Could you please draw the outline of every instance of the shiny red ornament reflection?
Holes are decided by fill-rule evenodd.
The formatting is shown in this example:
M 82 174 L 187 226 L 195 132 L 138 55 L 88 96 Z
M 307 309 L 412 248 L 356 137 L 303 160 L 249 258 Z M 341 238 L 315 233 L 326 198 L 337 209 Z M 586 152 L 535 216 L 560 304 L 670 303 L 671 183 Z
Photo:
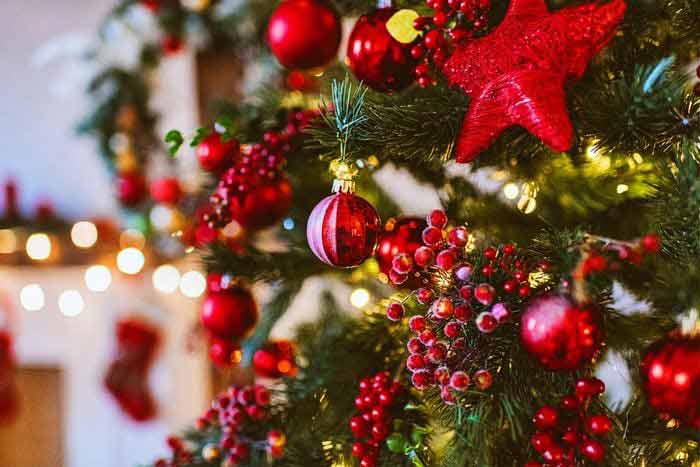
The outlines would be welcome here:
M 427 225 L 423 219 L 410 217 L 406 217 L 393 221 L 388 221 L 383 231 L 380 235 L 375 255 L 378 262 L 380 271 L 388 276 L 392 268 L 392 263 L 395 257 L 401 254 L 406 255 L 410 258 L 413 258 L 415 252 L 422 244 L 422 232 Z M 411 283 L 406 286 L 412 288 L 416 288 L 419 283 Z
M 253 329 L 258 317 L 257 306 L 253 297 L 249 291 L 241 288 L 234 288 L 218 292 L 210 292 L 202 304 L 201 315 L 202 325 L 215 336 L 224 339 L 240 339 L 244 337 Z
M 546 296 L 533 301 L 524 312 L 521 319 L 521 341 L 525 349 L 545 367 L 554 371 L 577 369 L 589 362 L 595 355 L 601 346 L 603 335 L 600 313 L 595 309 L 574 306 L 567 298 L 559 296 Z
M 413 81 L 413 70 L 415 66 L 415 61 L 411 56 L 412 43 L 403 44 L 394 39 L 388 31 L 386 25 L 387 21 L 398 11 L 393 8 L 381 8 L 359 18 L 355 25 L 348 42 L 347 56 L 348 64 L 355 76 L 365 84 L 375 90 L 382 92 L 398 91 L 410 85 Z
M 327 264 L 338 267 L 354 267 L 359 265 L 373 254 L 381 225 L 380 218 L 372 205 L 362 198 L 353 194 L 340 192 L 324 198 L 314 209 L 309 218 L 307 226 L 307 240 L 312 251 L 320 260 Z
M 231 197 L 230 202 L 230 208 L 231 218 L 246 228 L 257 229 L 268 227 L 274 224 L 287 214 L 292 204 L 293 194 L 291 186 L 285 177 L 256 187 L 244 194 Z
M 515 125 L 520 125 L 555 151 L 565 151 L 571 148 L 573 141 L 573 128 L 567 111 L 565 85 L 582 77 L 590 60 L 612 39 L 626 9 L 625 0 L 614 0 L 605 4 L 595 3 L 566 8 L 550 13 L 544 0 L 512 0 L 505 18 L 492 33 L 473 41 L 467 42 L 456 50 L 444 66 L 444 71 L 450 83 L 458 86 L 471 97 L 470 107 L 457 143 L 456 162 L 465 163 L 472 161 L 494 141 L 505 129 Z
M 294 376 L 298 370 L 295 361 L 295 350 L 293 344 L 287 341 L 273 341 L 266 344 L 254 353 L 253 358 L 253 368 L 258 376 L 270 378 L 279 378 L 283 376 Z
M 283 66 L 293 69 L 311 69 L 325 66 L 336 56 L 341 40 L 341 27 L 340 20 L 337 14 L 329 4 L 321 0 L 284 0 L 275 11 L 269 20 L 267 33 L 268 43 L 273 54 Z
M 654 344 L 647 351 L 642 361 L 641 372 L 645 390 L 649 404 L 661 413 L 677 418 L 686 426 L 700 427 L 700 360 L 700 336 L 685 336 L 675 332 L 668 338 Z

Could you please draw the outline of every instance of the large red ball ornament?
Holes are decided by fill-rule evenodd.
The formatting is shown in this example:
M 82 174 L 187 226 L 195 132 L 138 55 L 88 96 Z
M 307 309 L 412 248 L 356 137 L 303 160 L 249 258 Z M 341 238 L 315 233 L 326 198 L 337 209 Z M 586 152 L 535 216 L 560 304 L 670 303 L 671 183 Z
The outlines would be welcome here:
M 247 229 L 258 229 L 272 226 L 287 214 L 292 204 L 292 189 L 285 177 L 258 186 L 243 194 L 231 197 L 230 202 L 230 208 L 231 218 Z
M 133 206 L 141 202 L 144 198 L 146 194 L 146 182 L 144 176 L 138 172 L 135 171 L 131 172 L 126 172 L 118 175 L 116 183 L 117 196 L 120 202 L 125 206 Z
M 676 332 L 667 338 L 652 345 L 647 351 L 642 361 L 641 372 L 645 390 L 649 404 L 663 414 L 678 418 L 685 425 L 700 428 L 700 360 L 700 336 L 686 336 Z
M 589 362 L 599 350 L 603 336 L 600 313 L 595 309 L 574 306 L 567 298 L 559 296 L 548 296 L 537 299 L 528 306 L 521 318 L 521 340 L 524 348 L 544 366 L 551 370 L 574 370 Z
M 347 57 L 349 66 L 357 78 L 370 87 L 381 92 L 398 91 L 408 86 L 413 82 L 415 62 L 410 53 L 413 44 L 403 44 L 394 39 L 387 30 L 386 23 L 398 11 L 393 8 L 382 8 L 359 18 L 350 36 L 347 51 Z
M 392 262 L 397 255 L 404 254 L 413 259 L 415 251 L 422 245 L 422 232 L 427 226 L 425 220 L 420 218 L 407 217 L 392 221 L 387 222 L 383 231 L 380 236 L 375 255 L 378 262 L 380 271 L 388 276 L 392 269 Z
M 279 378 L 283 376 L 292 376 L 296 373 L 297 369 L 295 361 L 295 352 L 293 344 L 287 341 L 274 341 L 266 344 L 254 353 L 253 360 L 253 368 L 258 376 L 270 378 Z
M 284 0 L 271 16 L 268 26 L 267 36 L 269 45 L 273 53 L 283 66 L 293 69 L 311 69 L 325 66 L 336 56 L 341 40 L 341 26 L 339 17 L 330 5 L 321 0 Z
M 307 226 L 307 240 L 312 251 L 321 261 L 332 266 L 341 267 L 354 267 L 359 265 L 373 254 L 381 224 L 380 218 L 372 205 L 362 198 L 350 193 L 340 192 L 329 196 L 320 201 L 310 215 Z
M 174 205 L 178 203 L 182 196 L 182 190 L 179 182 L 176 178 L 169 177 L 158 179 L 152 182 L 150 186 L 150 190 L 151 196 L 155 202 L 171 205 Z
M 234 160 L 240 153 L 240 146 L 237 140 L 233 139 L 224 141 L 218 133 L 214 132 L 205 138 L 196 148 L 196 154 L 201 168 L 206 171 L 213 172 L 217 172 L 223 169 L 228 165 L 232 164 Z
M 209 293 L 202 306 L 201 315 L 201 320 L 204 327 L 215 336 L 224 339 L 239 339 L 244 337 L 252 330 L 256 323 L 258 314 L 256 302 L 248 290 L 236 288 L 216 293 Z

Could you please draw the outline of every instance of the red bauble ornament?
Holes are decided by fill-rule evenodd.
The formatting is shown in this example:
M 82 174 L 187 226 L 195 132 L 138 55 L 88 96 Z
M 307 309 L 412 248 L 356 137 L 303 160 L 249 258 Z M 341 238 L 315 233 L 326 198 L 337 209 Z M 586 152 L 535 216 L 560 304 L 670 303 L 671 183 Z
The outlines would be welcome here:
M 667 338 L 652 345 L 647 351 L 642 361 L 641 372 L 645 390 L 649 404 L 661 413 L 677 418 L 685 425 L 700 428 L 700 365 L 700 337 L 696 336 L 686 335 L 677 332 L 672 334 Z
M 224 339 L 239 339 L 247 335 L 257 322 L 257 306 L 250 292 L 242 288 L 235 288 L 216 293 L 209 293 L 202 306 L 201 319 L 203 326 L 215 336 Z
M 279 378 L 283 376 L 292 376 L 296 373 L 297 369 L 295 361 L 295 352 L 293 344 L 287 341 L 274 341 L 266 344 L 255 352 L 253 356 L 253 368 L 258 376 L 270 378 Z
M 146 182 L 142 174 L 134 171 L 135 172 L 127 172 L 119 174 L 116 181 L 117 196 L 122 205 L 130 207 L 136 205 L 144 199 L 146 192 Z
M 386 25 L 387 21 L 398 11 L 393 8 L 382 8 L 358 18 L 350 37 L 347 52 L 348 65 L 358 79 L 373 89 L 382 92 L 398 91 L 410 85 L 413 81 L 413 70 L 415 66 L 415 61 L 411 55 L 412 44 L 403 44 L 394 39 L 388 31 Z
M 232 164 L 235 159 L 240 153 L 240 146 L 237 140 L 233 139 L 223 141 L 221 137 L 222 136 L 215 132 L 208 136 L 197 146 L 196 153 L 200 166 L 204 171 L 215 172 L 222 170 L 226 166 Z
M 319 259 L 327 264 L 338 267 L 356 267 L 373 254 L 381 224 L 380 218 L 372 205 L 362 198 L 351 193 L 340 192 L 329 196 L 320 201 L 310 215 L 307 226 L 307 240 L 312 251 Z
M 223 369 L 232 367 L 240 362 L 240 346 L 237 342 L 212 336 L 209 345 L 209 358 L 216 366 Z
M 600 315 L 598 310 L 574 306 L 567 298 L 559 296 L 548 296 L 533 301 L 523 313 L 521 321 L 521 341 L 526 350 L 538 360 L 542 365 L 551 370 L 576 370 L 593 358 L 600 347 L 603 335 Z
M 292 189 L 285 177 L 281 179 L 264 183 L 254 188 L 243 196 L 235 196 L 231 198 L 230 212 L 232 218 L 244 227 L 250 229 L 258 229 L 272 226 L 288 213 L 292 203 Z
M 142 422 L 154 418 L 156 414 L 156 403 L 148 384 L 148 373 L 154 361 L 160 342 L 160 331 L 152 325 L 136 318 L 125 318 L 116 324 L 117 353 L 108 370 L 104 380 L 105 386 L 124 412 L 135 421 Z
M 380 271 L 388 276 L 392 269 L 392 263 L 396 256 L 400 255 L 404 255 L 409 258 L 413 258 L 416 251 L 422 244 L 422 232 L 426 226 L 424 219 L 409 217 L 400 219 L 388 221 L 379 237 L 375 256 L 378 262 Z M 410 280 L 406 286 L 410 288 L 415 288 L 419 285 Z
M 544 0 L 512 0 L 505 18 L 491 34 L 459 47 L 445 64 L 444 71 L 450 83 L 458 86 L 471 97 L 470 107 L 457 143 L 456 152 L 457 162 L 466 163 L 474 159 L 493 142 L 502 131 L 514 125 L 520 125 L 556 151 L 565 151 L 571 148 L 573 141 L 573 128 L 566 109 L 565 83 L 582 78 L 589 61 L 613 38 L 617 26 L 623 18 L 626 7 L 624 0 L 616 0 L 603 4 L 597 3 L 565 8 L 550 14 Z
M 311 69 L 325 66 L 336 56 L 341 40 L 341 26 L 339 17 L 330 5 L 321 0 L 284 0 L 277 8 L 269 20 L 267 35 L 269 45 L 274 55 L 284 67 L 295 69 Z
M 150 186 L 150 193 L 154 201 L 165 204 L 174 205 L 178 203 L 182 196 L 182 190 L 179 181 L 175 178 L 167 177 L 169 178 L 164 178 L 153 181 Z

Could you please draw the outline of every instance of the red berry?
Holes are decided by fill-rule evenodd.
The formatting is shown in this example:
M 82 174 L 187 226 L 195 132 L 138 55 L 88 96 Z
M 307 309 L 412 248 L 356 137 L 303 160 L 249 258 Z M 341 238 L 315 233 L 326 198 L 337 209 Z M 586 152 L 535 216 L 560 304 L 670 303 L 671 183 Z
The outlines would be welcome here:
M 508 293 L 512 293 L 516 290 L 517 286 L 517 283 L 513 280 L 508 280 L 504 282 L 503 287 L 504 292 Z
M 414 257 L 415 263 L 420 267 L 424 268 L 430 266 L 434 263 L 435 259 L 435 255 L 434 251 L 430 247 L 422 246 L 415 250 Z M 438 231 L 440 237 L 438 240 L 438 243 L 441 238 L 442 233 Z M 432 238 L 433 233 L 429 234 Z M 424 239 L 425 237 L 425 230 L 424 232 Z
M 439 30 L 431 30 L 424 35 L 423 42 L 424 46 L 428 49 L 436 49 L 445 41 L 441 34 Z
M 433 302 L 431 306 L 431 313 L 434 318 L 442 320 L 447 319 L 451 317 L 454 311 L 454 305 L 451 299 L 445 297 L 441 297 Z
M 497 303 L 491 308 L 491 313 L 496 319 L 499 324 L 503 323 L 507 321 L 511 318 L 512 314 L 505 304 L 501 303 Z
M 265 406 L 269 405 L 271 397 L 269 391 L 265 387 L 257 385 L 255 388 L 255 400 L 257 404 L 261 406 Z
M 476 325 L 479 330 L 483 333 L 490 333 L 494 331 L 498 326 L 498 322 L 496 318 L 492 314 L 488 312 L 483 312 L 476 318 Z
M 474 381 L 476 388 L 483 391 L 487 389 L 491 386 L 493 382 L 493 378 L 491 374 L 488 370 L 482 370 L 477 371 L 474 375 Z
M 589 459 L 594 462 L 600 462 L 604 460 L 605 456 L 605 446 L 597 440 L 589 439 L 583 441 L 579 447 L 581 454 Z
M 230 455 L 238 460 L 243 460 L 247 459 L 250 453 L 250 449 L 248 445 L 243 443 L 236 443 L 231 450 Z
M 407 369 L 413 372 L 420 370 L 425 368 L 425 360 L 423 356 L 419 354 L 412 354 L 407 357 L 406 365 Z
M 366 456 L 361 458 L 360 463 L 360 467 L 376 467 L 376 458 L 374 457 Z
M 240 151 L 239 143 L 234 139 L 224 142 L 219 134 L 215 132 L 208 136 L 197 146 L 196 153 L 200 165 L 202 169 L 211 172 L 215 172 L 220 170 L 227 164 L 232 162 L 235 157 L 239 155 Z
M 465 246 L 468 242 L 469 237 L 467 229 L 463 227 L 457 227 L 450 230 L 448 234 L 448 243 L 452 246 L 460 248 Z
M 354 442 L 352 448 L 352 456 L 356 458 L 362 458 L 365 452 L 365 447 L 364 443 L 360 442 Z
M 382 421 L 387 415 L 386 411 L 381 407 L 373 407 L 370 412 L 371 415 L 371 419 L 376 422 Z
M 430 372 L 426 370 L 421 370 L 414 373 L 411 378 L 411 382 L 416 389 L 421 390 L 425 389 L 428 385 L 432 383 L 432 376 Z
M 450 370 L 445 366 L 441 366 L 434 370 L 434 378 L 436 382 L 442 385 L 448 384 L 450 379 Z
M 368 428 L 367 424 L 363 418 L 359 416 L 355 416 L 351 418 L 349 425 L 352 432 L 355 438 L 360 438 L 364 437 L 368 435 Z
M 451 321 L 444 326 L 443 331 L 446 336 L 450 338 L 455 338 L 459 336 L 461 332 L 461 325 L 456 321 Z
M 388 318 L 392 321 L 398 321 L 402 319 L 404 315 L 404 308 L 402 304 L 395 302 L 390 304 L 387 308 L 386 313 Z
M 459 291 L 460 297 L 464 299 L 465 300 L 470 300 L 474 294 L 474 290 L 472 286 L 466 285 L 461 287 Z
M 397 285 L 401 285 L 405 283 L 408 279 L 408 275 L 399 273 L 396 270 L 392 269 L 389 273 L 389 279 L 392 284 Z
M 515 251 L 515 246 L 512 244 L 505 244 L 502 249 L 504 256 L 508 256 L 512 255 Z
M 455 403 L 455 398 L 452 390 L 451 389 L 449 385 L 443 385 L 440 390 L 440 394 L 442 399 L 445 404 L 450 405 L 454 405 Z
M 246 387 L 241 389 L 238 393 L 238 402 L 242 405 L 248 405 L 254 403 L 255 399 L 255 393 L 253 388 L 249 387 Z
M 409 255 L 405 254 L 399 254 L 394 257 L 392 261 L 392 269 L 398 273 L 403 275 L 411 272 L 413 268 L 413 260 Z
M 420 304 L 426 304 L 432 301 L 433 297 L 433 292 L 429 289 L 425 288 L 421 288 L 416 291 L 416 298 Z
M 612 423 L 609 417 L 605 415 L 595 415 L 590 417 L 586 420 L 586 424 L 589 431 L 593 434 L 599 436 L 605 436 L 611 431 L 612 427 Z
M 422 239 L 424 243 L 428 246 L 437 246 L 441 244 L 443 240 L 443 231 L 439 228 L 434 226 L 430 226 L 423 230 L 422 235 Z
M 420 59 L 425 54 L 425 50 L 420 44 L 413 46 L 410 52 L 412 57 L 416 60 Z
M 558 425 L 559 419 L 559 415 L 556 409 L 550 406 L 544 406 L 538 410 L 535 414 L 533 418 L 533 422 L 539 430 L 549 430 L 554 428 Z
M 454 318 L 460 322 L 465 323 L 472 318 L 472 310 L 470 305 L 465 303 L 457 305 L 454 309 Z
M 354 403 L 355 406 L 358 411 L 363 411 L 366 407 L 363 401 L 363 397 L 359 396 L 355 398 Z
M 465 372 L 461 371 L 457 371 L 452 374 L 450 381 L 450 386 L 454 389 L 461 392 L 465 391 L 468 387 L 471 381 L 469 376 Z
M 641 239 L 640 243 L 643 249 L 648 253 L 654 254 L 659 252 L 661 249 L 661 240 L 659 236 L 655 235 L 646 235 Z
M 519 288 L 518 293 L 521 298 L 525 298 L 529 296 L 531 291 L 531 290 L 528 284 L 524 284 Z
M 393 403 L 394 399 L 394 397 L 390 391 L 385 390 L 380 392 L 378 397 L 380 405 L 385 406 L 389 406 Z
M 547 433 L 543 432 L 536 432 L 531 438 L 531 443 L 533 447 L 537 452 L 541 454 L 552 447 L 554 445 L 554 441 L 551 436 Z
M 443 229 L 447 225 L 448 219 L 446 214 L 443 210 L 437 209 L 431 212 L 427 217 L 427 221 L 429 225 L 435 227 L 439 229 Z
M 586 378 L 576 381 L 575 392 L 577 397 L 581 400 L 589 399 L 594 396 L 599 395 L 605 392 L 605 384 L 600 380 L 596 378 Z
M 425 350 L 425 346 L 420 342 L 419 338 L 414 337 L 408 340 L 407 347 L 408 351 L 412 354 L 417 354 L 421 353 Z
M 459 281 L 466 282 L 470 280 L 473 270 L 473 266 L 469 265 L 470 264 L 466 264 L 457 267 L 454 272 L 455 276 Z
M 430 362 L 434 364 L 440 363 L 440 362 L 444 361 L 447 355 L 447 347 L 444 343 L 437 342 L 429 349 L 427 353 L 427 357 Z
M 487 265 L 483 266 L 481 271 L 483 275 L 487 277 L 491 277 L 494 274 L 495 270 L 493 266 L 491 265 Z
M 474 289 L 474 298 L 480 303 L 485 306 L 490 305 L 493 301 L 495 297 L 495 292 L 494 288 L 490 285 L 483 282 Z
M 489 247 L 484 250 L 484 256 L 487 260 L 492 261 L 496 259 L 498 253 L 496 249 L 492 247 Z
M 553 444 L 547 449 L 542 453 L 542 457 L 548 462 L 553 463 L 558 463 L 563 460 L 564 455 L 564 451 L 559 445 Z
M 570 445 L 575 445 L 578 441 L 579 437 L 575 427 L 571 426 L 567 427 L 561 437 L 562 441 Z
M 448 19 L 447 15 L 443 12 L 436 12 L 434 16 L 433 17 L 433 22 L 436 26 L 441 28 L 442 27 L 446 25 L 448 21 Z
M 571 411 L 575 411 L 577 410 L 579 405 L 578 400 L 575 396 L 571 395 L 567 395 L 562 399 L 561 404 L 561 405 L 564 410 Z
M 413 331 L 417 333 L 421 332 L 421 331 L 425 330 L 426 326 L 426 321 L 424 317 L 419 315 L 415 315 L 409 319 L 409 328 Z
M 449 250 L 444 250 L 437 254 L 436 263 L 439 268 L 443 270 L 451 270 L 455 264 L 457 257 L 456 252 Z

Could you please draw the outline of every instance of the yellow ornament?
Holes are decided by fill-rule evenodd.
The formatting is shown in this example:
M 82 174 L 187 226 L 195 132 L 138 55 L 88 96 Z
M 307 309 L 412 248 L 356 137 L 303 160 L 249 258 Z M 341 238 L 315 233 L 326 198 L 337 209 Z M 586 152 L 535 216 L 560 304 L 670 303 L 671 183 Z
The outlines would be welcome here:
M 137 159 L 135 155 L 131 149 L 126 150 L 117 154 L 115 160 L 115 165 L 117 172 L 122 173 L 126 173 L 130 172 L 135 171 L 139 168 L 139 164 Z
M 217 445 L 213 444 L 207 444 L 202 451 L 202 458 L 207 462 L 212 462 L 220 457 L 221 453 Z
M 386 23 L 386 28 L 390 35 L 396 40 L 401 43 L 406 44 L 412 43 L 420 34 L 413 26 L 414 22 L 419 16 L 416 11 L 409 9 L 401 9 L 394 14 Z

